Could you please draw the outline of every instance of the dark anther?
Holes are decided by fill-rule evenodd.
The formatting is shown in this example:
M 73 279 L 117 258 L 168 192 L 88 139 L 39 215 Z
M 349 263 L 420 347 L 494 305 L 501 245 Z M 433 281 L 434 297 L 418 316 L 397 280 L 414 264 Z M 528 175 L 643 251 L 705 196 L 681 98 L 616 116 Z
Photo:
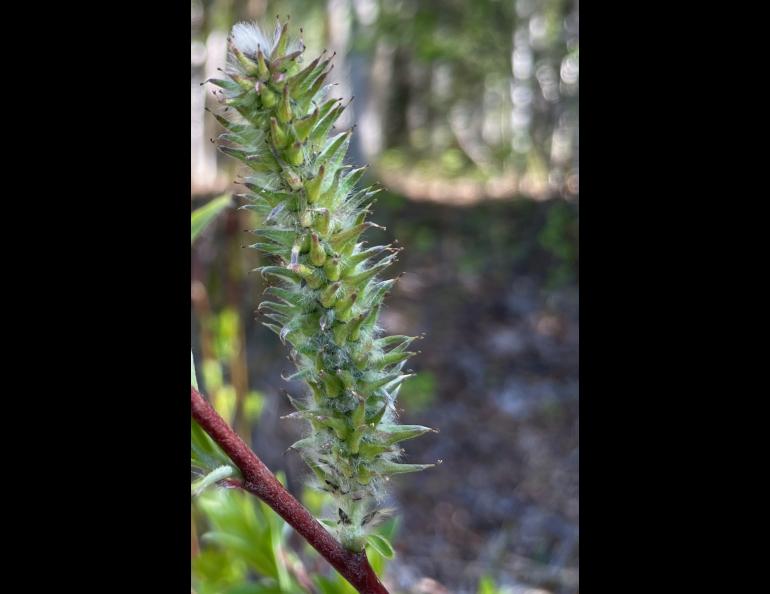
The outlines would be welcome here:
M 338 513 L 340 518 L 340 522 L 343 524 L 347 525 L 351 524 L 350 518 L 348 516 L 341 508 L 338 508 Z

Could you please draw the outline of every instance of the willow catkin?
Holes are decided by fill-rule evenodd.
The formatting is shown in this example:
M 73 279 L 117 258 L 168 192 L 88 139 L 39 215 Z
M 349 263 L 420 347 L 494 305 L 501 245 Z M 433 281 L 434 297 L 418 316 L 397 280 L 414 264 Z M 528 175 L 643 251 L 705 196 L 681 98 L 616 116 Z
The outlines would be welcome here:
M 224 106 L 215 116 L 227 131 L 218 138 L 221 151 L 244 162 L 249 171 L 244 177 L 249 208 L 257 212 L 262 223 L 253 232 L 259 240 L 251 246 L 270 256 L 275 262 L 257 270 L 276 282 L 265 291 L 270 298 L 259 305 L 268 326 L 288 347 L 297 372 L 287 379 L 302 380 L 309 388 L 305 398 L 290 400 L 297 411 L 291 415 L 309 422 L 309 435 L 292 445 L 312 470 L 316 486 L 332 494 L 338 509 L 332 524 L 341 542 L 350 550 L 361 551 L 372 529 L 385 514 L 381 506 L 384 484 L 391 475 L 422 470 L 433 464 L 402 464 L 399 443 L 431 431 L 428 427 L 397 424 L 394 404 L 402 382 L 411 376 L 401 371 L 407 359 L 415 353 L 407 349 L 416 337 L 384 335 L 377 323 L 381 303 L 396 281 L 381 279 L 399 252 L 388 244 L 364 248 L 362 233 L 380 226 L 366 220 L 376 190 L 356 187 L 366 170 L 344 164 L 352 131 L 329 134 L 345 106 L 340 99 L 328 98 L 327 77 L 332 66 L 326 52 L 303 67 L 301 63 L 305 45 L 299 40 L 289 40 L 288 25 L 278 23 L 271 39 L 256 24 L 238 23 L 230 33 L 225 79 L 211 79 Z

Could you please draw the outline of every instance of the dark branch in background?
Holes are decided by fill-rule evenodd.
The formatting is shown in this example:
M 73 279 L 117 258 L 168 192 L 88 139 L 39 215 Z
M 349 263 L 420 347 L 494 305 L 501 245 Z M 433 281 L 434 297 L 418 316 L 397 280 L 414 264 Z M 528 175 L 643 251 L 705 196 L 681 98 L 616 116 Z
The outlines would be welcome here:
M 230 458 L 242 473 L 244 480 L 239 486 L 264 501 L 290 525 L 353 586 L 362 594 L 388 594 L 387 589 L 382 585 L 368 561 L 365 551 L 355 553 L 346 549 L 330 535 L 322 525 L 316 521 L 307 509 L 285 489 L 259 458 L 231 428 L 204 398 L 191 386 L 191 414 L 196 421 Z M 236 486 L 235 481 L 228 481 L 228 486 Z

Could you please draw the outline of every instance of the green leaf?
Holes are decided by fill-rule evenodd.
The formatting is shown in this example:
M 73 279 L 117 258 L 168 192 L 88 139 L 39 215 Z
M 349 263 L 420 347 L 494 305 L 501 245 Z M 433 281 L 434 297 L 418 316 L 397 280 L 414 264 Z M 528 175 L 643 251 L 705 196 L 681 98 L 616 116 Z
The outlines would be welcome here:
M 289 590 L 282 589 L 278 586 L 253 583 L 247 583 L 239 584 L 226 590 L 223 594 L 285 594 L 289 592 L 297 591 L 297 589 Z
M 246 396 L 243 405 L 243 410 L 245 418 L 250 422 L 255 422 L 260 418 L 265 402 L 265 398 L 263 394 L 257 391 L 250 391 Z
M 477 594 L 497 594 L 498 590 L 492 580 L 489 576 L 483 576 L 480 581 L 477 590 Z
M 370 534 L 367 538 L 367 544 L 369 545 L 385 558 L 391 560 L 395 557 L 395 552 L 388 539 L 378 534 Z
M 205 227 L 223 210 L 231 204 L 231 196 L 227 194 L 214 199 L 191 213 L 191 244 L 197 238 Z
M 271 558 L 264 555 L 262 551 L 254 547 L 254 542 L 246 539 L 241 535 L 232 532 L 212 531 L 204 534 L 201 538 L 201 542 L 214 544 L 223 549 L 228 550 L 240 556 L 257 571 L 263 575 L 270 577 L 277 577 L 276 569 Z
M 221 590 L 226 587 L 243 582 L 247 579 L 247 565 L 241 560 L 236 558 L 228 551 L 211 548 L 204 548 L 196 558 L 192 559 L 192 571 L 197 591 L 202 594 Z
M 267 529 L 268 539 L 280 589 L 283 592 L 288 592 L 291 587 L 291 581 L 286 564 L 285 539 L 287 535 L 287 527 L 283 519 L 273 510 L 266 504 L 261 499 L 258 503 L 266 522 L 265 525 Z M 276 477 L 281 484 L 285 486 L 286 480 L 285 474 L 280 471 L 276 473 Z
M 198 424 L 195 420 L 191 418 L 191 466 L 205 472 L 209 472 L 220 466 L 232 465 L 232 463 L 229 458 Z
M 194 356 L 191 350 L 191 385 L 197 390 L 199 390 L 196 373 L 195 371 Z
M 237 395 L 234 386 L 229 384 L 220 387 L 211 394 L 211 403 L 214 408 L 230 426 L 234 420 L 237 402 Z
M 333 578 L 331 578 L 324 576 L 315 576 L 314 581 L 318 589 L 321 594 L 357 594 L 357 591 L 343 578 L 339 574 L 335 574 Z
M 370 548 L 368 555 L 370 564 L 378 576 L 382 577 L 385 571 L 387 560 L 385 557 Z M 397 530 L 398 518 L 391 518 L 383 523 L 377 530 L 377 534 L 383 537 L 389 541 L 392 541 L 395 537 Z

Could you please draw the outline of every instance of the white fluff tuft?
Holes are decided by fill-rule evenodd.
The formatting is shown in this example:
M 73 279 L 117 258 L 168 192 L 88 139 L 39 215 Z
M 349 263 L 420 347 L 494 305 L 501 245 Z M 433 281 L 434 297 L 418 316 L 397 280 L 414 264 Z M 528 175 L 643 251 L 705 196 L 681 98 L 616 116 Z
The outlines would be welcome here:
M 269 58 L 278 42 L 278 37 L 274 34 L 272 40 L 269 40 L 257 23 L 241 22 L 233 26 L 231 35 L 234 45 L 245 54 L 250 57 L 255 57 L 258 49 L 260 47 L 264 55 Z

